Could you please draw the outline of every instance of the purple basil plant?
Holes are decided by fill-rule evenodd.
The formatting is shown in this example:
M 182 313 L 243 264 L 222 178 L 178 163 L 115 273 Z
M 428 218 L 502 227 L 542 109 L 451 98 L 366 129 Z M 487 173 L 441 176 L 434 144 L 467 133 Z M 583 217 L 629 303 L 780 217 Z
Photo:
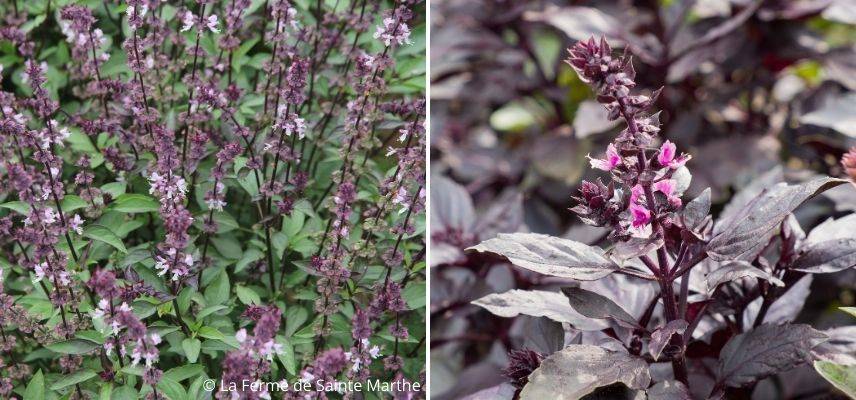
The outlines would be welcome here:
M 819 375 L 853 396 L 853 357 L 847 328 L 819 331 L 806 324 L 793 323 L 795 302 L 802 302 L 814 275 L 839 272 L 856 267 L 856 231 L 851 230 L 854 215 L 830 218 L 806 234 L 792 213 L 802 204 L 847 180 L 815 176 L 790 184 L 760 180 L 717 214 L 713 215 L 709 188 L 693 199 L 683 198 L 691 179 L 692 157 L 661 137 L 656 103 L 660 90 L 645 92 L 636 87 L 636 74 L 629 54 L 616 54 L 604 39 L 590 38 L 570 47 L 567 61 L 582 81 L 591 86 L 610 120 L 621 120 L 623 128 L 600 157 L 589 157 L 590 166 L 603 174 L 596 181 L 582 181 L 572 212 L 588 225 L 607 228 L 609 245 L 603 248 L 568 239 L 533 233 L 502 233 L 469 249 L 506 260 L 515 266 L 548 277 L 559 291 L 517 289 L 477 299 L 474 303 L 501 317 L 524 315 L 544 318 L 533 328 L 541 346 L 511 351 L 505 373 L 510 382 L 472 395 L 476 398 L 566 399 L 590 398 L 679 399 L 750 399 L 761 381 L 787 373 L 795 367 L 813 363 Z M 852 155 L 841 160 L 845 168 L 852 168 Z
M 375 1 L 199 0 L 45 1 L 0 3 L 0 313 L 0 398 L 47 399 L 186 399 L 355 398 L 365 396 L 408 399 L 424 397 L 425 365 L 425 113 L 425 3 L 419 0 Z M 338 382 L 381 383 L 357 391 Z

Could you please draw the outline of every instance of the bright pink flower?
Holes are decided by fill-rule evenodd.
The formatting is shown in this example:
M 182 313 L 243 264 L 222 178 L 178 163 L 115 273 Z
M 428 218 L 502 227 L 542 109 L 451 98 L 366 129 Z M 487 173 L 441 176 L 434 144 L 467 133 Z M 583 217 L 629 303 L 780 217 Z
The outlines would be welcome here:
M 631 188 L 630 204 L 636 204 L 638 200 L 644 196 L 644 190 L 641 185 L 637 184 L 635 186 Z
M 682 154 L 678 157 L 676 157 L 676 148 L 675 144 L 667 140 L 662 145 L 658 157 L 658 161 L 660 165 L 674 169 L 680 168 L 690 159 L 690 155 Z
M 621 158 L 613 144 L 609 144 L 607 150 L 605 159 L 594 159 L 589 157 L 591 167 L 594 168 L 606 171 L 610 171 L 616 167 L 621 161 Z
M 634 203 L 631 204 L 629 209 L 631 213 L 632 217 L 632 225 L 635 229 L 645 225 L 651 222 L 651 214 L 649 210 L 643 206 Z
M 672 196 L 675 190 L 677 182 L 673 179 L 665 179 L 654 183 L 652 187 L 654 191 L 658 191 L 662 193 L 667 196 Z
M 682 202 L 679 197 L 674 195 L 676 189 L 677 183 L 674 179 L 665 179 L 654 183 L 652 187 L 654 191 L 658 191 L 664 194 L 672 205 L 676 207 L 680 206 Z

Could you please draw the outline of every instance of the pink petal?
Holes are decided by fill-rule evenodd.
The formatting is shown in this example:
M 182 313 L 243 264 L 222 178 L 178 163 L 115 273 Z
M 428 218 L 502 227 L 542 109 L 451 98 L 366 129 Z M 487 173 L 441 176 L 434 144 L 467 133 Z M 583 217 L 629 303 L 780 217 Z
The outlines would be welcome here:
M 667 140 L 662 144 L 658 158 L 658 162 L 663 166 L 670 165 L 676 154 L 676 148 L 675 144 Z
M 645 225 L 649 223 L 651 219 L 651 214 L 649 210 L 642 206 L 637 204 L 631 204 L 629 208 L 632 216 L 632 226 L 636 228 Z
M 630 204 L 634 204 L 644 195 L 644 191 L 641 185 L 637 184 L 631 189 Z
M 609 165 L 613 168 L 621 162 L 621 158 L 613 144 L 609 144 L 607 149 L 606 156 L 606 160 Z
M 597 159 L 596 159 L 589 157 L 590 164 L 592 168 L 598 169 L 606 171 L 610 171 L 613 169 L 613 165 L 612 167 L 607 160 Z
M 674 159 L 667 164 L 664 164 L 670 167 L 672 169 L 677 169 L 685 165 L 686 162 L 690 159 L 691 159 L 691 155 L 683 154 L 679 157 Z
M 677 182 L 673 179 L 665 179 L 654 183 L 652 187 L 654 191 L 658 191 L 662 193 L 668 197 L 671 197 L 675 190 Z

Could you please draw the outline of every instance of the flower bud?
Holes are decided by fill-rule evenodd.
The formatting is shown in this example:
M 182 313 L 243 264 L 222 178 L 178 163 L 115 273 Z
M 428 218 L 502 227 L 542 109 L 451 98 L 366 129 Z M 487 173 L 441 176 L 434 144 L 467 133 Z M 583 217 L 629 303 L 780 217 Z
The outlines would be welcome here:
M 856 147 L 852 147 L 849 151 L 842 156 L 841 163 L 844 168 L 846 173 L 850 178 L 851 180 L 856 181 Z

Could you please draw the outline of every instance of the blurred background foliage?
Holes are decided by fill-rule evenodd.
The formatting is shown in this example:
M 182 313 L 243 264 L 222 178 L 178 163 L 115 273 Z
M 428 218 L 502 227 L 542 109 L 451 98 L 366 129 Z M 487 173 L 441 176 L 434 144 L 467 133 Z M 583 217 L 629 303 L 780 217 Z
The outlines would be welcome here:
M 578 40 L 602 36 L 633 54 L 639 88 L 665 88 L 657 103 L 663 136 L 694 156 L 688 165 L 693 177 L 688 199 L 710 186 L 716 214 L 736 192 L 763 173 L 771 172 L 781 180 L 797 180 L 814 174 L 843 175 L 839 159 L 856 141 L 856 4 L 851 0 L 701 0 L 567 1 L 433 0 L 431 41 L 432 273 L 432 392 L 435 398 L 457 398 L 501 382 L 508 351 L 539 340 L 543 333 L 533 318 L 500 319 L 469 303 L 486 294 L 550 284 L 548 279 L 530 274 L 493 259 L 462 251 L 501 232 L 530 231 L 569 238 L 591 244 L 601 243 L 606 232 L 580 224 L 567 209 L 580 181 L 600 176 L 589 168 L 586 156 L 599 157 L 620 128 L 594 100 L 594 94 L 565 63 L 566 48 Z M 817 278 L 798 318 L 823 328 L 847 321 L 834 307 L 853 304 L 856 275 L 851 272 Z M 856 210 L 856 200 L 840 187 L 799 210 L 797 216 L 806 229 L 827 218 Z M 812 371 L 778 383 L 788 398 L 810 398 L 828 388 Z M 755 396 L 769 394 L 761 384 Z

